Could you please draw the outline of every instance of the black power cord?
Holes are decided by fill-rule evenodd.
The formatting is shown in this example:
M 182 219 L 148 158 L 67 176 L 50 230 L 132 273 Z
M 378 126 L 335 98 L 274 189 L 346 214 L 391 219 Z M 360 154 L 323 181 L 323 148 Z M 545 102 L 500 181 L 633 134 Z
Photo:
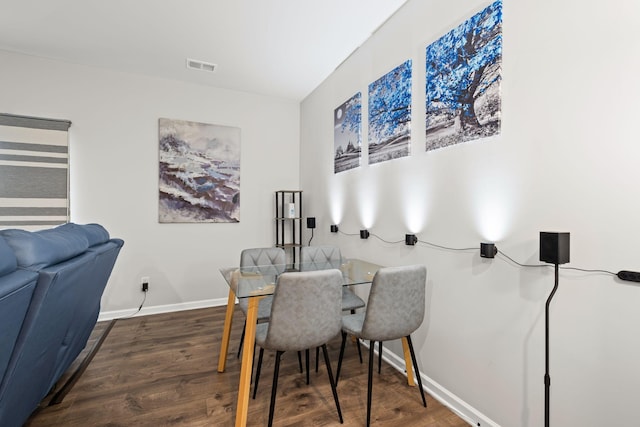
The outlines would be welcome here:
M 626 271 L 622 271 L 618 273 L 602 269 L 589 269 L 574 267 L 560 267 L 558 269 L 578 271 L 588 273 L 601 273 L 616 276 L 622 280 L 635 281 L 640 281 L 640 273 Z M 456 248 L 438 244 L 431 242 L 419 239 L 418 243 L 428 246 L 444 250 L 465 252 L 478 250 L 477 247 Z M 529 268 L 551 267 L 554 265 L 548 264 L 525 264 L 517 261 L 507 254 L 500 250 L 497 250 L 498 253 L 512 263 L 520 267 Z M 370 232 L 370 235 L 385 243 L 394 244 L 403 243 L 405 240 L 389 241 L 375 234 Z M 338 232 L 347 236 L 360 236 L 356 233 L 347 233 L 340 230 Z
M 126 316 L 114 319 L 115 320 L 120 320 L 133 318 L 135 316 L 140 313 L 141 309 L 142 309 L 144 304 L 146 301 L 147 293 L 149 292 L 145 291 L 144 290 L 144 295 L 142 301 L 137 310 L 133 314 Z
M 455 248 L 437 244 L 433 243 L 434 242 L 424 241 L 419 239 L 417 243 L 422 243 L 422 244 L 437 248 L 452 251 L 462 251 L 466 252 L 471 250 L 475 251 L 479 249 L 477 247 L 469 248 L 471 247 L 463 248 Z

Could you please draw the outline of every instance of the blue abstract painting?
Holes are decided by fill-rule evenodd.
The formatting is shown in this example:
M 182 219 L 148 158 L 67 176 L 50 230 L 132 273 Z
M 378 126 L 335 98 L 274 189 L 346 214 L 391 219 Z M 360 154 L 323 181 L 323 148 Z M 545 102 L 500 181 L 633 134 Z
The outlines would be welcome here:
M 373 164 L 410 155 L 411 94 L 412 61 L 408 60 L 368 86 L 368 94 L 369 124 L 368 137 L 368 151 L 369 163 Z
M 500 92 L 501 80 L 502 46 L 502 1 L 498 0 L 433 43 L 426 48 L 426 147 L 427 151 L 463 142 L 492 136 L 500 133 L 501 123 L 501 96 Z
M 360 166 L 361 150 L 361 99 L 362 97 L 360 91 L 334 110 L 334 173 L 338 173 L 344 171 Z
M 159 223 L 208 222 L 239 222 L 240 196 L 240 128 L 234 127 L 160 118 L 159 123 Z

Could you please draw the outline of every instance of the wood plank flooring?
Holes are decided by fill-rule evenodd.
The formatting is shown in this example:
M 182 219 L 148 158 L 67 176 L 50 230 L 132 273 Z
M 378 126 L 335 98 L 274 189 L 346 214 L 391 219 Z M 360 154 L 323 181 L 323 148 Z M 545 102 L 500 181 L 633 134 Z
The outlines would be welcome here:
M 218 374 L 217 364 L 225 312 L 225 306 L 119 320 L 84 374 L 61 404 L 49 407 L 42 404 L 25 425 L 29 427 L 68 426 L 234 426 L 240 363 L 236 356 L 244 316 L 236 308 L 226 371 Z M 299 372 L 296 354 L 284 354 L 281 365 L 273 426 L 340 426 L 322 358 L 319 373 L 314 372 L 315 354 L 311 351 L 311 384 L 307 387 L 304 374 Z M 418 389 L 407 386 L 406 378 L 384 362 L 382 372 L 374 375 L 372 426 L 438 426 L 461 427 L 469 425 L 427 394 L 428 408 L 423 408 Z M 345 426 L 363 426 L 366 420 L 367 349 L 363 347 L 364 365 L 359 363 L 355 343 L 347 345 L 338 390 Z M 248 426 L 267 426 L 273 370 L 274 353 L 266 350 L 257 398 L 249 403 Z M 337 336 L 328 346 L 334 375 L 341 342 Z M 107 321 L 96 325 L 92 340 L 105 328 Z

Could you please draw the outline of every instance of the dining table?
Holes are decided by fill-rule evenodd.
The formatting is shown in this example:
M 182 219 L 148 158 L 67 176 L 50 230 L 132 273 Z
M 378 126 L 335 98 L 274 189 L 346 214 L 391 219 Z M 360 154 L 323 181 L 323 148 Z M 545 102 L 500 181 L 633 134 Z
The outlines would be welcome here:
M 274 272 L 281 271 L 288 273 L 293 273 L 304 271 L 331 269 L 341 270 L 344 286 L 351 286 L 367 284 L 371 283 L 376 273 L 382 266 L 362 260 L 349 258 L 338 261 L 299 263 L 283 265 L 248 266 L 242 267 L 237 266 L 220 268 L 220 271 L 229 287 L 228 299 L 218 363 L 218 372 L 223 373 L 226 367 L 233 316 L 237 299 L 248 298 L 248 309 L 246 315 L 246 327 L 243 344 L 235 426 L 246 426 L 247 420 L 253 358 L 258 308 L 259 301 L 266 296 L 273 294 L 277 285 L 278 274 Z M 402 342 L 409 386 L 414 386 L 411 358 L 407 340 L 403 338 Z

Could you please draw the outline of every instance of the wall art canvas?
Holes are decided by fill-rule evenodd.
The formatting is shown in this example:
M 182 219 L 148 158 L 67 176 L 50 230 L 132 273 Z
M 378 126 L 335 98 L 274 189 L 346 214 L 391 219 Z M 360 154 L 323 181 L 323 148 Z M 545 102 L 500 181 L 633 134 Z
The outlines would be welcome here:
M 334 110 L 334 173 L 338 173 L 344 171 L 360 166 L 361 152 L 361 92 L 359 92 Z
M 159 118 L 159 223 L 239 222 L 240 196 L 240 129 L 235 127 Z
M 410 59 L 368 86 L 368 104 L 369 112 L 368 149 L 369 163 L 372 164 L 406 156 L 410 153 L 411 94 L 412 61 Z
M 502 31 L 502 1 L 498 0 L 430 45 L 426 49 L 426 151 L 500 134 L 501 125 L 501 95 Z

